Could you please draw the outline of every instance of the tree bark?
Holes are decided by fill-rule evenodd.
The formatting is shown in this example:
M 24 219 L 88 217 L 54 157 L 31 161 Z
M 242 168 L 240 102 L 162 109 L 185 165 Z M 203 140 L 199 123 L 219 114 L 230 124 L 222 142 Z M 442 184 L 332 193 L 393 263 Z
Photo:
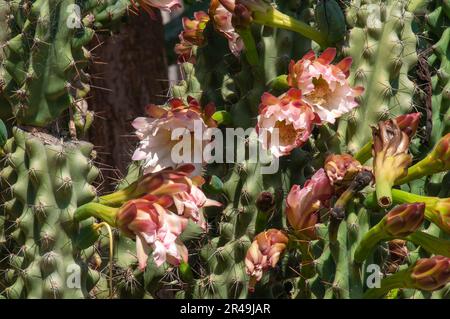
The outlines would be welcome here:
M 97 115 L 89 133 L 89 140 L 96 146 L 97 154 L 97 162 L 103 176 L 102 191 L 112 190 L 117 179 L 125 175 L 127 167 L 131 160 L 131 155 L 137 142 L 131 123 L 134 118 L 144 115 L 145 106 L 150 103 L 161 104 L 168 89 L 167 72 L 167 63 L 165 51 L 163 27 L 160 13 L 154 21 L 147 14 L 142 12 L 138 15 L 130 14 L 129 21 L 126 25 L 122 26 L 119 33 L 112 36 L 108 35 L 100 35 L 91 47 L 95 62 L 89 71 L 92 76 L 91 98 L 87 100 L 90 108 Z M 97 44 L 105 42 L 96 48 Z

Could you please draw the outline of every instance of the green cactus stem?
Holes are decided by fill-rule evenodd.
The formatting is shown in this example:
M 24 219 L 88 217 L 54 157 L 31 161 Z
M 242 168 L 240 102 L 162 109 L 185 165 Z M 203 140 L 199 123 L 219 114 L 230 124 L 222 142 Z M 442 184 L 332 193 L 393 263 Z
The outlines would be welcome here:
M 253 11 L 253 22 L 259 24 L 270 26 L 275 28 L 279 28 L 293 31 L 307 38 L 312 40 L 318 44 L 322 47 L 326 47 L 328 43 L 327 42 L 327 38 L 325 34 L 313 28 L 307 24 L 281 12 L 274 8 L 269 8 L 266 12 L 258 11 Z
M 425 218 L 435 224 L 440 228 L 446 232 L 450 234 L 450 228 L 449 209 L 450 205 L 448 203 L 450 199 L 446 198 L 423 196 L 411 193 L 396 189 L 392 189 L 392 198 L 394 204 L 413 203 L 419 202 L 421 203 L 425 203 Z M 375 193 L 369 193 L 364 202 L 364 205 L 369 208 L 376 209 L 378 206 Z

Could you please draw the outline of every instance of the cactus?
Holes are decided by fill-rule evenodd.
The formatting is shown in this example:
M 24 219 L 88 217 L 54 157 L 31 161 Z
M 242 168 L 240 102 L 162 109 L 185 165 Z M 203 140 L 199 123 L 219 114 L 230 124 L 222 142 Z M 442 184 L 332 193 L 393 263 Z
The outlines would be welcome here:
M 448 1 L 425 4 L 403 0 L 351 0 L 343 10 L 336 1 L 277 1 L 276 8 L 263 1 L 212 1 L 209 14 L 196 13 L 193 20 L 185 20 L 177 50 L 184 80 L 172 87 L 167 104 L 147 107 L 148 116 L 133 121 L 140 141 L 127 176 L 112 194 L 95 194 L 92 184 L 98 171 L 92 164 L 92 145 L 85 142 L 61 141 L 38 130 L 12 129 L 12 136 L 3 148 L 4 166 L 0 174 L 5 202 L 0 220 L 0 266 L 6 270 L 0 281 L 4 297 L 227 298 L 393 298 L 447 298 L 450 267 L 448 164 L 449 151 L 447 82 L 448 30 L 441 27 L 449 8 Z M 257 128 L 257 135 L 243 136 L 243 147 L 224 148 L 227 155 L 234 151 L 232 162 L 179 165 L 166 155 L 171 146 L 166 135 L 181 125 L 196 140 L 193 119 L 224 134 L 227 128 Z M 21 115 L 14 111 L 18 123 L 36 126 L 48 125 L 83 93 L 67 91 L 68 103 L 58 104 L 59 109 L 37 104 Z M 423 111 L 418 98 L 429 93 L 421 91 L 415 68 L 422 48 L 434 51 L 427 61 L 438 70 L 432 73 L 432 108 L 419 113 L 402 116 L 413 111 Z M 268 165 L 262 156 L 255 163 L 246 157 L 253 142 L 269 131 L 272 140 L 261 142 L 280 161 L 276 173 L 261 174 Z M 114 248 L 112 264 L 100 271 L 97 250 L 105 251 L 108 241 L 97 231 L 101 224 L 117 228 L 112 235 Z M 62 287 L 69 277 L 65 271 L 70 264 L 81 266 L 82 280 L 79 290 Z M 8 89 L 18 83 L 7 67 L 14 56 L 11 40 L 6 42 L 3 73 Z M 417 146 L 430 118 L 433 122 L 430 145 Z M 93 27 L 102 23 L 101 7 L 82 7 L 96 17 Z M 380 288 L 371 288 L 370 281 L 379 270 L 383 277 Z M 433 35 L 420 42 L 413 30 Z M 413 14 L 418 9 L 428 12 L 424 19 Z M 43 93 L 26 85 L 26 94 Z M 5 95 L 14 110 L 18 102 Z M 275 146 L 276 137 L 274 128 L 279 129 L 281 138 Z M 137 1 L 151 14 L 147 1 Z M 74 76 L 65 74 L 64 81 L 71 82 Z M 107 3 L 122 8 L 120 1 Z M 225 143 L 235 137 L 225 134 Z
M 94 223 L 93 218 L 77 224 L 72 218 L 77 207 L 94 199 L 97 195 L 94 183 L 100 173 L 94 164 L 96 154 L 91 143 L 77 140 L 71 122 L 77 118 L 73 116 L 89 89 L 89 76 L 85 70 L 91 54 L 85 47 L 95 34 L 95 29 L 112 28 L 125 13 L 129 5 L 128 1 L 113 1 L 85 1 L 81 4 L 75 1 L 0 1 L 0 8 L 0 116 L 6 123 L 11 136 L 2 147 L 0 175 L 1 213 L 0 259 L 2 278 L 0 282 L 1 295 L 8 298 L 84 298 L 107 297 L 110 293 L 105 274 L 101 272 L 102 261 L 99 254 L 103 244 L 83 244 L 82 234 L 88 234 Z M 62 119 L 70 113 L 70 122 Z M 73 139 L 67 137 L 66 129 L 70 134 Z
M 348 121 L 341 121 L 339 131 L 349 151 L 353 153 L 360 149 L 370 138 L 370 133 L 367 129 L 367 125 L 373 125 L 380 120 L 412 111 L 414 107 L 413 98 L 415 90 L 413 83 L 408 77 L 408 73 L 417 62 L 416 43 L 416 37 L 412 29 L 413 14 L 407 10 L 409 1 L 380 1 L 352 1 L 347 10 L 347 21 L 352 27 L 349 35 L 348 46 L 343 49 L 345 53 L 353 58 L 351 77 L 353 83 L 363 85 L 366 93 L 362 96 L 360 107 L 348 116 Z M 366 125 L 359 125 L 364 122 Z
M 102 27 L 106 24 L 113 22 L 122 16 L 128 5 L 127 1 L 104 1 L 99 4 L 95 1 L 87 1 L 81 7 L 74 1 L 28 1 L 22 4 L 16 1 L 2 1 L 2 10 L 7 17 L 3 22 L 7 24 L 5 30 L 11 33 L 2 42 L 2 50 L 5 54 L 1 61 L 2 79 L 5 83 L 5 88 L 2 93 L 3 98 L 7 100 L 8 104 L 2 104 L 1 109 L 10 108 L 18 123 L 39 126 L 46 126 L 70 107 L 75 108 L 75 102 L 84 97 L 89 89 L 88 84 L 89 77 L 84 71 L 87 62 L 90 58 L 90 52 L 84 47 L 94 36 L 94 27 Z

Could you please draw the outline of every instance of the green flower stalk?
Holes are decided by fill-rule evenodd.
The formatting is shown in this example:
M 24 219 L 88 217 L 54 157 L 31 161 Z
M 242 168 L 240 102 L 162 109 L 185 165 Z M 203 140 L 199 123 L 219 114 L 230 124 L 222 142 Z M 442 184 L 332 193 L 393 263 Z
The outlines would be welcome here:
M 382 207 L 389 207 L 392 203 L 392 198 L 391 189 L 397 179 L 406 176 L 408 167 L 412 161 L 412 157 L 408 152 L 410 141 L 410 137 L 404 132 L 400 128 L 396 121 L 392 120 L 379 122 L 377 127 L 373 127 L 373 143 L 374 169 L 376 192 L 378 204 Z
M 397 204 L 410 203 L 421 202 L 425 204 L 425 218 L 435 224 L 441 229 L 449 234 L 450 234 L 450 198 L 444 198 L 423 196 L 406 192 L 401 190 L 393 189 L 392 192 L 392 198 L 394 203 Z M 372 193 L 367 196 L 365 200 L 364 205 L 369 208 L 376 208 L 377 204 L 376 202 L 375 193 Z
M 386 241 L 399 238 L 403 238 L 413 233 L 422 225 L 424 218 L 424 213 L 425 205 L 422 203 L 413 203 L 400 205 L 391 210 L 380 222 L 369 230 L 365 235 L 356 249 L 354 257 L 354 261 L 358 264 L 361 264 L 370 254 L 380 241 Z
M 450 133 L 449 133 L 443 137 L 439 140 L 434 148 L 425 158 L 409 168 L 407 175 L 396 180 L 395 184 L 400 185 L 419 178 L 441 172 L 450 170 Z
M 348 187 L 340 196 L 331 210 L 330 214 L 329 237 L 331 242 L 335 242 L 337 239 L 337 233 L 341 222 L 345 217 L 345 208 L 349 202 L 353 199 L 355 195 L 363 189 L 373 181 L 373 176 L 371 172 L 367 170 L 363 170 L 358 173 L 350 183 Z M 330 176 L 330 174 L 327 175 Z
M 236 8 L 241 4 L 247 7 L 252 13 L 252 22 L 263 25 L 290 30 L 300 34 L 305 37 L 311 39 L 322 47 L 326 47 L 328 43 L 326 34 L 325 34 L 303 22 L 295 19 L 281 12 L 272 6 L 269 3 L 262 0 L 240 0 L 236 1 Z M 227 8 L 231 8 L 232 6 L 228 4 L 229 0 L 221 0 L 222 5 Z
M 74 220 L 79 222 L 88 218 L 93 217 L 100 219 L 105 222 L 111 226 L 116 227 L 116 217 L 120 209 L 118 208 L 111 207 L 94 202 L 90 202 L 79 207 L 75 212 L 74 216 Z
M 428 258 L 419 259 L 415 264 L 388 277 L 384 278 L 381 282 L 380 288 L 372 288 L 366 291 L 363 298 L 370 299 L 380 298 L 387 294 L 391 289 L 401 288 L 418 289 L 428 291 L 432 291 L 440 289 L 450 282 L 450 258 L 438 255 Z

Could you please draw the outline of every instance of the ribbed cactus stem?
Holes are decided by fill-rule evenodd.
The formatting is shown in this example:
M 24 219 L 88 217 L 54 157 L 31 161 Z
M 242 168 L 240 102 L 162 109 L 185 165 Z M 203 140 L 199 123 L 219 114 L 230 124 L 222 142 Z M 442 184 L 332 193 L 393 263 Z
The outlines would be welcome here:
M 322 47 L 327 47 L 327 40 L 326 35 L 319 31 L 313 28 L 307 24 L 281 12 L 275 9 L 271 9 L 266 12 L 262 12 L 258 11 L 253 12 L 253 22 L 264 25 L 270 26 L 276 28 L 280 28 L 290 30 L 300 34 L 305 37 L 311 39 Z

